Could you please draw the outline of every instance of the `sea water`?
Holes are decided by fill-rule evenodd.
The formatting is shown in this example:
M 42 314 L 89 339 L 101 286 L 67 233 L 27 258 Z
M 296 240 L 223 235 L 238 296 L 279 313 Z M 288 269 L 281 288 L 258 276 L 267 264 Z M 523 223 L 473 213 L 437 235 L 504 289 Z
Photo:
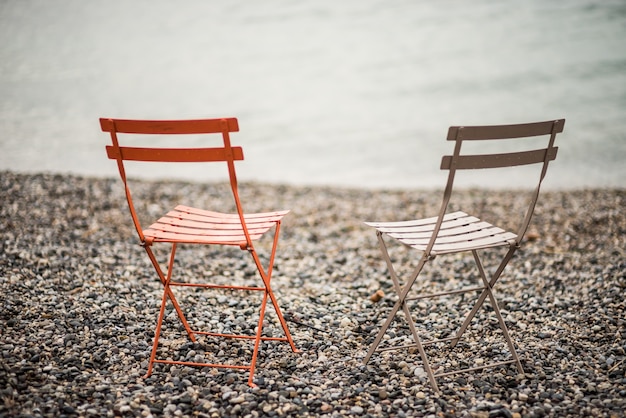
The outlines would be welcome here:
M 511 123 L 566 118 L 565 132 L 558 137 L 559 156 L 549 169 L 547 188 L 623 187 L 626 177 L 626 3 L 622 0 L 517 1 L 317 0 L 216 1 L 114 0 L 7 0 L 0 2 L 0 170 L 61 172 L 100 176 L 117 176 L 115 163 L 106 158 L 104 148 L 110 138 L 99 130 L 98 117 L 163 119 L 238 116 L 241 130 L 232 140 L 243 147 L 246 159 L 238 168 L 241 180 L 304 185 L 327 185 L 373 188 L 442 187 L 445 180 L 438 167 L 442 155 L 453 150 L 445 137 L 450 125 Z M 218 172 L 193 163 L 180 172 L 167 165 L 136 173 L 149 178 L 220 179 Z

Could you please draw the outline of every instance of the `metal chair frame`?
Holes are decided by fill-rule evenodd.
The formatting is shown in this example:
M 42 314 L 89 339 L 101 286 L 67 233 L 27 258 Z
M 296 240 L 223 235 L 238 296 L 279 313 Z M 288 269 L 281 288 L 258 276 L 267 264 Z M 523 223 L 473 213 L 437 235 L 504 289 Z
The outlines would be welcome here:
M 430 383 L 435 391 L 440 392 L 435 378 L 510 364 L 515 364 L 520 373 L 524 372 L 521 362 L 498 306 L 493 290 L 503 271 L 521 244 L 530 223 L 549 162 L 556 158 L 558 148 L 554 146 L 556 135 L 564 130 L 565 119 L 512 125 L 474 126 L 454 126 L 449 128 L 447 140 L 456 142 L 453 155 L 442 157 L 441 169 L 450 171 L 438 216 L 410 221 L 388 222 L 365 222 L 375 228 L 380 249 L 389 271 L 398 298 L 379 331 L 364 360 L 367 365 L 374 352 L 417 347 Z M 509 232 L 460 211 L 451 213 L 447 212 L 452 193 L 456 170 L 505 168 L 530 164 L 542 164 L 538 183 L 531 196 L 525 215 L 516 233 Z M 511 360 L 491 363 L 479 366 L 438 373 L 434 373 L 427 356 L 424 347 L 433 344 L 449 341 L 454 348 L 487 298 L 491 305 L 511 355 Z M 407 302 L 415 300 L 440 297 L 478 291 L 480 295 L 465 318 L 460 328 L 453 337 L 423 341 L 419 336 Z M 479 286 L 409 297 L 409 292 L 426 264 L 437 256 L 468 251 L 472 254 L 483 285 Z M 510 139 L 517 140 L 537 136 L 549 136 L 546 148 L 527 151 L 492 154 L 465 155 L 461 153 L 463 141 Z M 423 252 L 417 266 L 404 285 L 401 285 L 391 260 L 383 235 L 387 235 L 405 245 Z M 414 343 L 406 345 L 378 348 L 390 325 L 400 310 L 404 313 Z M 477 250 L 496 247 L 508 247 L 506 253 L 491 276 L 486 273 Z
M 232 147 L 229 133 L 239 131 L 238 120 L 234 118 L 160 121 L 100 118 L 101 131 L 110 133 L 112 144 L 106 147 L 108 157 L 116 161 L 124 187 L 131 216 L 142 246 L 146 252 L 163 286 L 163 293 L 146 377 L 151 375 L 155 363 L 249 370 L 248 384 L 252 387 L 256 386 L 253 380 L 261 341 L 287 341 L 294 352 L 298 352 L 271 286 L 271 279 L 282 218 L 290 211 L 286 210 L 251 214 L 244 213 L 239 195 L 234 161 L 243 160 L 242 147 Z M 146 229 L 142 228 L 132 198 L 127 179 L 124 160 L 151 162 L 226 162 L 236 213 L 220 213 L 181 205 L 177 206 Z M 174 287 L 194 287 L 208 289 L 224 289 L 263 292 L 256 335 L 229 334 L 192 330 L 173 292 Z M 240 286 L 209 283 L 190 283 L 173 280 L 173 267 L 178 244 L 195 244 L 237 246 L 251 255 L 262 282 L 261 286 Z M 251 361 L 247 364 L 200 363 L 156 358 L 166 306 L 170 300 L 190 340 L 195 343 L 198 335 L 217 337 L 255 340 Z M 117 134 L 183 135 L 190 134 L 221 134 L 223 146 L 214 148 L 144 148 L 120 146 Z M 275 310 L 285 337 L 267 337 L 262 335 L 264 319 L 268 298 Z M 253 243 L 274 228 L 272 247 L 268 267 L 263 267 Z M 152 249 L 156 243 L 170 243 L 171 247 L 166 273 L 163 271 Z

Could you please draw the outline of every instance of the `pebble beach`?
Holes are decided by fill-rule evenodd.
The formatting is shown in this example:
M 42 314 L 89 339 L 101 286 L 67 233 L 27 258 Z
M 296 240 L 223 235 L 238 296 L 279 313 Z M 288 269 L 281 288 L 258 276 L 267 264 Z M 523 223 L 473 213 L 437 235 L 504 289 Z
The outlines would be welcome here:
M 135 417 L 387 416 L 454 417 L 621 417 L 626 409 L 626 189 L 549 190 L 541 194 L 526 241 L 507 267 L 494 292 L 525 369 L 522 375 L 511 365 L 437 379 L 441 394 L 431 388 L 416 350 L 376 353 L 366 366 L 362 360 L 395 300 L 391 281 L 374 233 L 363 221 L 407 219 L 437 215 L 441 199 L 441 190 L 375 190 L 248 183 L 239 184 L 246 212 L 291 208 L 283 222 L 272 284 L 300 354 L 293 353 L 286 342 L 262 342 L 255 375 L 256 388 L 247 386 L 247 372 L 157 364 L 151 377 L 145 378 L 163 288 L 136 238 L 120 179 L 50 174 L 21 174 L 3 170 L 0 174 L 0 416 Z M 193 327 L 222 331 L 254 332 L 261 298 L 221 291 L 182 291 L 178 297 Z M 146 225 L 179 203 L 215 210 L 232 210 L 232 203 L 220 194 L 226 184 L 137 180 L 131 186 Z M 250 255 L 238 249 L 180 246 L 174 272 L 180 280 L 211 280 L 217 283 L 258 284 Z M 483 307 L 456 348 L 436 344 L 427 350 L 434 368 L 445 370 L 507 358 L 507 349 L 490 309 Z M 207 338 L 190 343 L 169 304 L 159 353 L 177 360 L 237 362 L 250 359 L 251 343 Z M 424 338 L 444 337 L 455 331 L 472 304 L 467 298 L 453 296 L 439 300 L 415 302 L 410 309 Z M 426 268 L 415 290 L 476 285 L 478 279 L 471 255 L 438 256 Z M 467 189 L 456 194 L 455 206 L 490 221 L 518 211 L 522 202 L 516 192 Z M 417 263 L 419 253 L 390 243 L 390 251 L 402 281 Z M 408 326 L 399 314 L 383 342 L 410 343 Z M 282 336 L 273 311 L 267 309 L 265 335 Z M 495 266 L 502 254 L 494 250 L 484 253 L 486 267 Z M 272 239 L 263 239 L 257 246 L 266 262 Z M 166 259 L 169 248 L 154 246 L 161 261 Z

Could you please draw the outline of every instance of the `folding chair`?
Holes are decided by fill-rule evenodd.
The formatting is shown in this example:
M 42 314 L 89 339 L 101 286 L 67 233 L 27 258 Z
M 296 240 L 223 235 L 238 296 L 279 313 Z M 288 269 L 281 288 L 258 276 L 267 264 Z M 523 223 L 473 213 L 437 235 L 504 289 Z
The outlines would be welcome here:
M 243 148 L 231 146 L 230 133 L 239 131 L 237 118 L 165 121 L 131 120 L 100 118 L 101 130 L 110 133 L 112 144 L 106 147 L 108 157 L 116 161 L 122 179 L 131 216 L 141 242 L 164 287 L 146 378 L 151 375 L 154 363 L 249 370 L 248 384 L 254 388 L 253 378 L 261 340 L 287 341 L 293 351 L 297 350 L 271 287 L 271 277 L 278 240 L 281 220 L 289 211 L 285 210 L 261 213 L 244 213 L 239 195 L 234 161 L 243 160 Z M 164 162 L 226 162 L 236 213 L 223 213 L 179 205 L 144 230 L 141 225 L 132 199 L 125 168 L 125 161 Z M 245 335 L 220 333 L 192 330 L 174 294 L 174 287 L 194 287 L 202 289 L 226 289 L 257 292 L 263 292 L 256 335 Z M 209 283 L 193 283 L 173 280 L 173 265 L 178 244 L 200 244 L 238 247 L 251 255 L 261 279 L 259 286 L 240 286 Z M 196 335 L 254 340 L 254 346 L 250 363 L 241 365 L 190 362 L 156 358 L 167 301 L 171 302 L 190 340 L 196 343 Z M 221 134 L 222 146 L 213 148 L 148 148 L 120 146 L 117 134 L 179 135 L 188 134 Z M 276 313 L 285 337 L 267 337 L 262 334 L 265 313 L 268 297 Z M 254 247 L 254 243 L 270 230 L 274 229 L 272 248 L 268 266 L 264 268 Z M 163 243 L 171 244 L 171 248 L 167 270 L 162 270 L 151 247 Z
M 523 368 L 496 301 L 493 290 L 505 267 L 521 244 L 530 222 L 549 163 L 556 158 L 558 148 L 554 146 L 556 134 L 563 131 L 565 120 L 560 120 L 512 125 L 486 126 L 454 126 L 449 128 L 447 140 L 455 142 L 453 155 L 443 157 L 440 169 L 449 171 L 447 183 L 438 216 L 417 220 L 390 222 L 365 222 L 375 228 L 378 242 L 398 297 L 363 361 L 367 364 L 375 351 L 417 348 L 430 383 L 436 392 L 440 391 L 435 378 L 465 372 L 514 363 L 519 372 L 523 374 Z M 453 184 L 457 170 L 483 169 L 494 169 L 535 164 L 541 166 L 538 182 L 530 196 L 528 206 L 515 234 L 460 211 L 447 212 L 453 188 Z M 435 373 L 428 360 L 424 347 L 433 344 L 449 341 L 452 347 L 456 345 L 487 298 L 492 308 L 510 352 L 510 360 L 445 372 Z M 409 307 L 409 301 L 463 294 L 467 292 L 481 292 L 479 297 L 454 336 L 423 341 L 418 334 Z M 478 286 L 419 295 L 409 297 L 409 292 L 426 264 L 437 256 L 460 252 L 471 252 L 477 268 L 482 284 Z M 421 256 L 414 271 L 402 286 L 392 263 L 383 235 L 390 237 L 409 247 L 421 251 Z M 544 148 L 495 154 L 462 154 L 462 144 L 467 141 L 475 146 L 480 140 L 489 141 L 489 146 L 504 145 L 503 140 L 512 140 L 518 146 L 524 138 L 534 147 L 543 138 L 531 138 L 544 136 L 548 145 Z M 401 309 L 408 324 L 413 343 L 378 348 L 390 325 Z M 495 247 L 505 247 L 506 253 L 493 273 L 489 278 L 477 251 Z

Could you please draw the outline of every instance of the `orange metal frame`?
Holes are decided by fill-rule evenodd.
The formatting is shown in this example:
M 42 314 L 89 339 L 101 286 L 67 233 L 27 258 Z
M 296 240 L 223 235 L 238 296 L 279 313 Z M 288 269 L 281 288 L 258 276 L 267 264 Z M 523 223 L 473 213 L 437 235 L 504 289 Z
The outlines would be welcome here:
M 253 214 L 244 214 L 239 196 L 234 161 L 243 159 L 242 147 L 232 147 L 229 133 L 239 131 L 237 118 L 164 121 L 132 120 L 100 118 L 102 131 L 110 133 L 112 145 L 106 147 L 109 159 L 115 159 L 122 179 L 131 216 L 141 242 L 164 287 L 146 378 L 150 376 L 155 363 L 249 370 L 248 384 L 254 388 L 254 373 L 261 341 L 287 341 L 294 352 L 298 352 L 271 286 L 271 278 L 279 236 L 281 220 L 289 211 L 283 211 Z M 124 160 L 158 162 L 227 162 L 231 189 L 236 207 L 237 214 L 226 214 L 181 206 L 177 207 L 146 229 L 142 228 L 134 206 L 124 167 Z M 207 289 L 224 289 L 263 292 L 256 335 L 227 334 L 192 330 L 173 292 L 172 287 L 195 287 Z M 206 283 L 197 284 L 172 281 L 172 276 L 177 244 L 197 244 L 237 246 L 250 253 L 261 278 L 263 286 L 241 286 Z M 254 347 L 250 363 L 243 365 L 204 363 L 158 359 L 157 354 L 167 300 L 171 302 L 191 342 L 197 342 L 196 335 L 254 340 Z M 147 148 L 123 147 L 119 145 L 118 133 L 131 134 L 177 135 L 182 134 L 222 134 L 223 147 L 213 148 Z M 274 308 L 284 333 L 285 337 L 266 337 L 262 336 L 263 324 L 268 298 Z M 258 240 L 274 226 L 273 242 L 268 267 L 264 268 L 254 247 L 253 241 Z M 171 243 L 171 250 L 166 274 L 162 269 L 151 247 L 156 243 Z

